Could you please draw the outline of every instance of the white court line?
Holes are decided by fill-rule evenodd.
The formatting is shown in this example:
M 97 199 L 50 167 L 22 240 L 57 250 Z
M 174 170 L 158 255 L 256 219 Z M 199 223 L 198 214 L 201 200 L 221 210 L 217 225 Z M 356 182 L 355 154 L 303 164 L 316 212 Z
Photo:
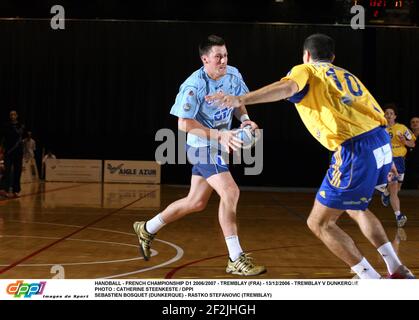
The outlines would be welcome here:
M 151 267 L 143 269 L 141 269 L 131 272 L 120 274 L 104 277 L 104 279 L 119 278 L 148 271 L 160 268 L 161 267 L 168 265 L 177 261 L 181 259 L 184 253 L 183 249 L 176 245 L 172 243 L 157 239 L 154 241 L 158 241 L 166 244 L 175 248 L 177 252 L 176 256 L 168 261 L 158 265 Z
M 65 266 L 82 265 L 105 264 L 110 263 L 114 263 L 138 260 L 142 260 L 144 257 L 135 257 L 137 258 L 132 258 L 116 260 L 98 261 L 88 262 L 68 263 L 64 263 L 56 262 L 58 263 L 30 264 L 19 264 L 18 267 L 31 267 L 60 265 Z M 94 240 L 73 238 L 71 239 L 65 239 L 65 241 L 78 241 L 109 244 L 117 245 L 133 247 L 138 248 L 138 245 L 135 245 L 123 243 Z M 31 236 L 5 235 L 0 235 L 0 238 L 4 237 L 15 238 L 29 238 L 46 239 L 53 240 L 62 239 L 59 237 L 53 237 Z M 152 249 L 152 256 L 158 255 L 158 252 Z M 0 266 L 8 266 L 8 264 L 4 265 L 0 264 Z
M 154 266 L 148 268 L 140 269 L 130 272 L 116 275 L 112 275 L 105 277 L 97 278 L 99 279 L 103 279 L 116 278 L 145 272 L 159 268 L 173 263 L 179 260 L 183 257 L 184 253 L 182 248 L 173 243 L 158 239 L 154 240 L 168 245 L 172 247 L 176 250 L 176 255 L 171 259 L 161 264 Z M 8 222 L 12 222 L 34 224 L 38 224 L 53 225 L 65 227 L 80 228 L 84 226 L 62 224 L 54 223 L 42 222 L 19 220 L 7 220 Z M 100 228 L 89 227 L 85 229 L 88 229 L 102 231 L 121 234 L 132 236 L 138 236 L 131 233 Z M 138 248 L 138 245 L 124 244 L 123 245 L 133 246 Z M 92 240 L 85 240 L 88 241 L 94 241 Z M 155 250 L 156 254 L 159 253 Z M 66 240 L 71 240 L 70 238 Z
M 25 223 L 32 224 L 36 224 L 51 225 L 65 227 L 77 228 L 81 228 L 84 226 L 65 224 L 54 223 L 42 222 L 29 221 L 21 220 L 7 220 L 7 222 Z M 119 231 L 108 229 L 92 227 L 89 227 L 85 229 L 87 230 L 88 229 L 102 231 L 115 233 L 133 236 L 133 234 L 132 233 Z

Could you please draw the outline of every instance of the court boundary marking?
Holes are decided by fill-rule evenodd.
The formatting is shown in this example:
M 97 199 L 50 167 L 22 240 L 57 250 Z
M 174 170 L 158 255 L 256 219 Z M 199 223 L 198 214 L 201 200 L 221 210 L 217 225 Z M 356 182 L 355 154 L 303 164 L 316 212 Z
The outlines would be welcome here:
M 134 271 L 121 274 L 114 275 L 105 277 L 102 278 L 104 279 L 119 278 L 135 274 L 157 269 L 170 264 L 179 260 L 183 257 L 184 252 L 182 248 L 172 243 L 163 240 L 157 239 L 154 241 L 158 241 L 166 244 L 175 248 L 177 252 L 176 256 L 169 260 L 163 263 L 147 268 Z
M 171 259 L 160 264 L 154 266 L 125 273 L 96 278 L 97 279 L 109 279 L 116 278 L 139 273 L 145 272 L 163 267 L 179 260 L 183 257 L 184 251 L 181 247 L 171 242 L 165 241 L 157 238 L 153 240 L 156 241 L 161 242 L 168 245 L 176 250 L 176 255 Z M 53 225 L 62 227 L 79 228 L 83 226 L 58 223 L 36 221 L 16 220 L 11 219 L 6 221 L 20 223 L 38 224 Z M 109 229 L 101 228 L 90 227 L 86 229 L 108 232 L 117 233 L 137 237 L 137 235 L 127 232 Z M 136 259 L 125 260 L 128 261 L 141 260 L 144 258 L 140 257 Z M 159 254 L 157 250 L 151 249 L 153 251 L 157 253 L 157 254 L 152 254 L 152 256 Z M 138 245 L 124 244 L 131 246 L 138 248 Z M 19 264 L 19 267 L 26 267 L 26 265 Z M 84 241 L 91 241 L 100 242 L 94 240 L 81 240 Z M 38 266 L 47 265 L 55 265 L 53 264 L 43 264 Z M 75 263 L 78 264 L 89 264 L 87 263 Z M 119 262 L 122 260 L 115 260 L 115 262 Z M 68 264 L 59 264 L 62 265 L 70 265 Z M 36 266 L 31 264 L 30 266 Z M 66 239 L 69 240 L 74 240 L 72 239 Z
M 18 267 L 39 267 L 59 265 L 64 266 L 87 265 L 102 264 L 124 262 L 137 260 L 141 260 L 144 258 L 139 256 L 138 257 L 125 259 L 113 260 L 97 261 L 75 262 L 63 263 L 59 262 L 53 263 L 47 263 L 25 264 L 19 264 Z M 64 241 L 73 241 L 90 242 L 95 243 L 116 245 L 133 247 L 138 248 L 138 246 L 133 244 L 116 242 L 97 240 L 86 239 L 76 238 L 68 239 Z M 32 236 L 6 235 L 1 235 L 0 237 L 13 238 L 25 238 L 44 239 L 55 240 L 60 238 L 58 237 L 54 237 Z M 153 252 L 152 257 L 159 253 L 155 250 L 151 250 L 155 252 Z M 0 264 L 0 267 L 8 265 L 6 264 L 4 265 Z
M 157 191 L 156 189 L 145 194 L 144 196 L 137 199 L 124 206 L 109 213 L 99 218 L 84 226 L 73 226 L 74 227 L 81 228 L 66 237 L 62 238 L 58 241 L 51 244 L 45 248 L 41 248 L 41 251 L 33 253 L 31 257 L 26 257 L 25 261 L 26 260 L 47 249 L 52 246 L 61 241 L 66 240 L 72 240 L 67 238 L 87 228 L 99 230 L 108 231 L 107 229 L 95 228 L 88 227 L 100 221 L 117 212 L 122 210 L 143 199 L 153 193 Z M 227 254 L 222 254 L 224 255 L 219 255 L 205 258 L 190 262 L 176 268 L 166 274 L 166 279 L 169 275 L 171 277 L 178 271 L 190 265 L 220 257 L 227 256 Z M 155 266 L 148 268 L 130 272 L 123 274 L 105 277 L 106 278 L 115 278 L 119 276 L 124 276 L 139 273 L 158 268 L 164 265 L 171 264 L 176 257 L 170 260 L 166 263 Z M 28 196 L 67 189 L 79 187 L 88 184 L 80 184 L 71 186 L 48 190 L 46 191 L 23 195 Z M 293 216 L 297 216 L 297 218 L 302 218 L 288 207 L 281 204 L 281 200 L 275 199 L 277 203 L 281 206 Z M 282 249 L 286 248 L 301 247 L 299 246 L 290 246 L 288 247 L 284 247 L 268 248 L 249 251 L 250 252 L 254 252 L 267 250 Z M 133 235 L 130 233 L 120 232 L 118 231 L 108 230 L 111 232 L 115 232 L 119 233 Z M 0 275 L 8 270 L 0 270 Z M 4 199 L 0 201 L 16 200 L 14 199 Z M 178 247 L 182 252 L 180 258 L 183 254 L 183 250 L 179 247 Z M 20 264 L 18 263 L 10 268 L 10 269 Z M 171 244 L 165 241 L 160 242 L 166 243 L 170 245 Z M 43 223 L 41 222 L 29 222 L 32 223 Z M 66 226 L 70 226 L 72 225 L 63 225 Z M 156 241 L 160 241 L 158 238 Z
M 156 238 L 154 241 L 161 242 L 166 244 L 174 248 L 177 252 L 176 256 L 169 260 L 157 265 L 143 269 L 141 269 L 121 274 L 113 275 L 102 277 L 96 279 L 108 279 L 115 278 L 141 273 L 159 268 L 168 265 L 181 259 L 184 254 L 184 250 L 179 246 L 173 243 Z M 79 228 L 82 226 L 65 224 L 44 222 L 33 221 L 19 220 L 15 220 L 11 220 L 7 220 L 10 222 L 21 223 L 38 224 L 53 225 L 64 227 Z M 88 227 L 87 229 L 107 232 L 116 233 L 137 237 L 138 236 L 131 233 L 116 230 L 101 228 L 92 227 Z M 138 245 L 132 245 L 137 248 L 138 248 Z M 71 238 L 66 240 L 72 240 Z M 153 248 L 152 251 L 156 251 Z M 24 265 L 18 265 L 22 267 Z M 139 259 L 144 259 L 140 257 Z
M 129 203 L 122 207 L 112 211 L 96 219 L 65 236 L 60 238 L 53 242 L 45 246 L 44 246 L 37 250 L 14 262 L 10 264 L 6 267 L 0 270 L 0 275 L 10 270 L 16 266 L 29 259 L 48 249 L 57 244 L 86 229 L 91 226 L 99 222 L 120 211 L 124 209 L 145 198 L 151 194 L 157 191 L 156 189 L 145 194 L 141 197 Z

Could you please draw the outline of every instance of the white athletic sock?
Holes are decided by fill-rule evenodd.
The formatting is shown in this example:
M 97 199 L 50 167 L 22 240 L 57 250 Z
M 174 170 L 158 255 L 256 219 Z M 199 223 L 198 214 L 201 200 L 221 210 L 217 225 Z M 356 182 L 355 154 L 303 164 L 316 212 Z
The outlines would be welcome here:
M 166 225 L 166 224 L 163 220 L 160 213 L 150 220 L 146 222 L 145 228 L 146 230 L 147 231 L 152 234 L 156 234 L 160 229 Z
M 397 269 L 402 264 L 397 255 L 390 241 L 386 243 L 377 249 L 378 251 L 381 255 L 385 262 L 387 266 L 388 272 L 392 275 Z
M 240 245 L 238 236 L 237 235 L 233 235 L 233 236 L 226 237 L 225 240 L 228 248 L 229 254 L 230 259 L 233 261 L 237 260 L 239 257 L 243 252 L 243 251 Z
M 367 258 L 363 258 L 360 263 L 350 268 L 358 275 L 360 279 L 380 279 L 381 277 L 369 263 L 366 259 Z
M 400 215 L 401 213 L 401 211 L 396 211 L 394 212 L 396 216 L 396 217 Z

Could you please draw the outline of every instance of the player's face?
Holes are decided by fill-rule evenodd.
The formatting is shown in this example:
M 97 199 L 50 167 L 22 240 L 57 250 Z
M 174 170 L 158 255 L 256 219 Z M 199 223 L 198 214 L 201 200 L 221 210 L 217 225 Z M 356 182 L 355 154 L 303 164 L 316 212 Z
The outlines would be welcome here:
M 385 115 L 385 117 L 389 123 L 394 123 L 395 119 L 396 119 L 396 115 L 393 109 L 386 109 L 385 112 L 384 117 Z
M 16 111 L 11 111 L 9 115 L 11 121 L 16 121 L 17 119 L 17 115 Z
M 412 130 L 416 130 L 419 129 L 419 118 L 417 117 L 415 117 L 411 119 L 410 124 Z
M 210 77 L 216 80 L 220 78 L 226 74 L 227 69 L 228 55 L 227 50 L 225 46 L 213 46 L 208 54 L 202 56 L 202 60 L 206 71 Z

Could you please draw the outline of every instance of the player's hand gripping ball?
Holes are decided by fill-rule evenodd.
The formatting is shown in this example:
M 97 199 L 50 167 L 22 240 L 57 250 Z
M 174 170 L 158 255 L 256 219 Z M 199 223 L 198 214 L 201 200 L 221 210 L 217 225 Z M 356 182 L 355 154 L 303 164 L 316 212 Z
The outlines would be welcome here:
M 259 129 L 255 130 L 253 130 L 251 125 L 247 125 L 242 128 L 236 129 L 236 137 L 243 141 L 242 148 L 243 149 L 249 149 L 255 146 L 256 142 L 260 139 L 260 133 Z

